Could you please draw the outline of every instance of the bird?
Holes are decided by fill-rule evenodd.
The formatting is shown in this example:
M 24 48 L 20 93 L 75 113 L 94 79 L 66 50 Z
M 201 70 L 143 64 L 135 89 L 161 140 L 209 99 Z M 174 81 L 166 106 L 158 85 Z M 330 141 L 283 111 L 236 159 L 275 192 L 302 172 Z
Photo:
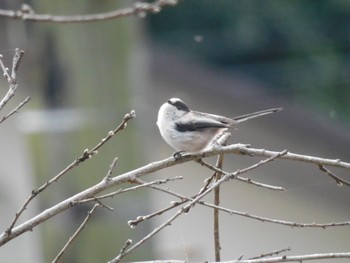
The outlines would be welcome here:
M 230 118 L 218 115 L 191 110 L 184 102 L 184 101 L 178 98 L 170 98 L 163 104 L 161 106 L 158 112 L 157 123 L 160 133 L 165 142 L 177 151 L 176 153 L 185 152 L 191 153 L 198 152 L 209 149 L 224 132 L 236 124 L 254 118 L 281 111 L 283 108 L 273 108 Z

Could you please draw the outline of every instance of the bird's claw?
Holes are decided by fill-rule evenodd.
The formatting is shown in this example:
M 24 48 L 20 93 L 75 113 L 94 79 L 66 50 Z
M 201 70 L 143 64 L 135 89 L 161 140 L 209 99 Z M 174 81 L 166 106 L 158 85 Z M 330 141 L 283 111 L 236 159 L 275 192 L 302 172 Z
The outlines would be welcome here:
M 177 160 L 182 159 L 180 158 L 184 155 L 181 155 L 185 152 L 183 151 L 178 151 L 174 153 L 173 152 L 173 157 Z

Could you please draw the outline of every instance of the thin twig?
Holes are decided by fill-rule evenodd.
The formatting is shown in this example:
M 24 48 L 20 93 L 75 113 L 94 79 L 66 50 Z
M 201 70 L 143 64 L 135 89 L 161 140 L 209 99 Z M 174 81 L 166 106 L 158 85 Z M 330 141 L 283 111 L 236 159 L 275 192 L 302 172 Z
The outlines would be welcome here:
M 177 0 L 157 0 L 152 3 L 142 2 L 137 2 L 131 7 L 121 9 L 117 9 L 109 12 L 103 13 L 84 15 L 62 16 L 58 15 L 44 14 L 36 14 L 33 9 L 28 4 L 22 5 L 21 9 L 16 11 L 10 10 L 6 10 L 0 9 L 0 17 L 4 17 L 14 19 L 36 22 L 44 22 L 67 23 L 79 23 L 86 22 L 101 21 L 136 15 L 143 17 L 148 13 L 159 13 L 163 7 L 168 6 L 173 6 L 177 4 Z
M 9 69 L 6 67 L 4 63 L 2 54 L 0 54 L 0 67 L 3 72 L 3 75 L 7 80 L 9 84 L 9 90 L 0 102 L 0 110 L 2 109 L 15 94 L 16 91 L 18 87 L 16 75 L 19 65 L 24 54 L 24 51 L 17 48 L 16 47 L 14 57 L 13 57 L 11 74 L 9 73 Z
M 109 181 L 112 176 L 113 171 L 117 163 L 118 159 L 118 157 L 115 157 L 112 162 L 108 171 L 105 177 L 104 176 L 104 180 Z
M 120 255 L 124 255 L 125 252 L 128 247 L 132 244 L 132 240 L 130 239 L 126 240 L 126 241 L 124 245 L 120 250 Z
M 267 263 L 290 262 L 298 262 L 300 263 L 306 261 L 315 261 L 319 262 L 319 260 L 335 259 L 350 258 L 350 252 L 343 252 L 339 253 L 326 253 L 301 255 L 287 256 L 282 256 L 266 258 L 256 259 L 247 259 L 245 260 L 239 259 L 228 261 L 223 261 L 220 263 Z M 179 260 L 158 260 L 155 262 L 160 263 L 187 263 L 187 261 Z M 138 262 L 133 262 L 136 263 L 154 263 L 154 261 L 140 261 Z M 214 262 L 206 261 L 209 263 L 216 263 L 218 262 Z
M 125 253 L 121 253 L 116 257 L 107 263 L 114 263 L 118 262 L 125 256 L 130 253 L 135 249 L 142 245 L 145 242 L 156 234 L 160 231 L 167 226 L 168 226 L 178 217 L 185 212 L 181 210 L 180 210 L 158 227 L 156 228 L 142 239 L 128 249 L 123 252 Z
M 233 179 L 260 187 L 265 188 L 270 190 L 279 191 L 285 191 L 285 189 L 283 187 L 270 185 L 254 181 L 248 178 L 246 178 L 239 176 L 232 176 L 231 180 L 232 179 Z M 203 166 L 208 168 L 219 174 L 220 174 L 226 175 L 231 174 L 227 172 L 202 160 L 203 159 L 198 159 L 197 162 Z
M 215 208 L 213 210 L 213 226 L 214 230 L 213 234 L 214 238 L 214 245 L 215 261 L 220 262 L 221 260 L 221 247 L 220 242 L 219 221 L 219 210 Z M 220 185 L 214 189 L 214 205 L 219 206 L 220 202 Z M 230 137 L 230 133 L 224 133 L 224 134 L 217 143 L 221 146 L 225 146 L 227 143 L 228 138 Z M 224 156 L 223 154 L 219 154 L 217 158 L 217 161 L 215 167 L 216 167 L 222 171 Z M 215 170 L 214 174 L 215 182 L 217 182 L 221 177 L 222 173 Z
M 350 221 L 339 222 L 321 223 L 304 223 L 274 219 L 255 215 L 249 213 L 230 209 L 212 204 L 201 200 L 202 201 L 196 202 L 199 204 L 210 208 L 217 209 L 230 215 L 234 215 L 241 216 L 255 220 L 270 223 L 288 226 L 290 227 L 309 228 L 321 228 L 325 229 L 331 227 L 348 226 L 350 225 Z M 187 197 L 178 193 L 172 191 L 168 189 L 166 189 L 153 185 L 146 186 L 148 187 L 165 193 L 178 198 L 182 201 L 175 201 L 171 203 L 175 206 L 174 207 L 185 203 L 189 201 L 193 201 L 194 197 Z M 148 218 L 139 217 L 136 223 L 140 223 L 142 218 L 147 219 Z M 146 183 L 139 179 L 140 183 Z
M 136 219 L 128 221 L 128 225 L 132 228 L 135 228 L 138 224 L 142 222 L 150 219 L 156 216 L 160 215 L 177 207 L 183 204 L 192 200 L 194 199 L 192 198 L 188 198 L 177 193 L 170 191 L 171 190 L 161 188 L 152 184 L 152 185 L 144 181 L 139 179 L 135 179 L 135 182 L 137 182 L 143 186 L 146 186 L 150 188 L 170 194 L 177 197 L 181 199 L 181 201 L 172 201 L 169 206 L 166 207 L 147 215 L 142 216 L 138 216 Z
M 320 170 L 324 172 L 329 176 L 335 180 L 338 186 L 340 186 L 345 185 L 350 186 L 350 182 L 347 181 L 339 177 L 333 173 L 323 165 L 320 164 L 319 167 Z
M 99 204 L 95 204 L 91 210 L 88 213 L 85 219 L 79 227 L 75 232 L 69 239 L 62 249 L 55 258 L 52 262 L 53 263 L 57 263 L 63 255 L 67 249 L 72 243 L 75 239 L 85 227 L 87 223 L 91 217 L 92 214 L 98 206 L 100 206 Z
M 220 262 L 221 260 L 221 252 L 220 254 L 221 248 L 220 241 L 219 222 L 219 210 L 216 208 L 214 208 L 213 210 L 214 226 L 214 233 L 213 231 L 214 237 L 214 247 L 215 257 L 215 261 Z M 218 187 L 214 189 L 214 204 L 218 206 L 220 203 L 220 188 L 218 185 Z M 219 155 L 217 164 L 219 163 L 218 167 L 220 167 L 221 156 L 222 158 L 223 156 L 224 155 Z M 216 173 L 216 181 L 220 179 L 221 175 L 222 174 Z
M 132 191 L 135 191 L 141 188 L 153 185 L 160 184 L 164 184 L 170 181 L 179 180 L 183 179 L 183 177 L 181 176 L 176 176 L 178 177 L 163 179 L 165 180 L 156 180 L 151 182 L 147 182 L 139 183 L 140 181 L 137 179 L 136 179 L 131 182 L 138 183 L 139 185 L 131 187 L 124 189 L 120 189 L 116 191 L 103 195 L 98 196 L 91 198 L 81 200 L 73 203 L 74 205 L 76 204 L 80 204 L 95 201 L 104 199 L 108 198 L 112 198 L 117 195 Z
M 141 216 L 137 216 L 137 218 L 133 220 L 130 220 L 127 222 L 128 224 L 131 228 L 135 228 L 139 223 L 143 222 L 152 218 L 158 216 L 179 206 L 189 201 L 190 200 L 184 200 L 180 201 L 177 201 L 173 202 L 172 201 L 170 205 L 166 207 L 154 212 L 147 215 Z
M 12 80 L 16 80 L 17 79 L 16 74 L 17 76 L 17 71 L 25 51 L 17 49 L 15 49 L 15 54 L 13 58 L 11 74 L 11 78 Z
M 81 163 L 88 159 L 89 159 L 98 153 L 98 149 L 100 148 L 117 133 L 127 127 L 127 122 L 135 117 L 135 113 L 136 112 L 132 111 L 125 115 L 122 121 L 115 130 L 109 132 L 107 136 L 104 138 L 94 147 L 91 150 L 85 149 L 82 155 L 78 157 L 70 164 L 64 169 L 54 177 L 45 183 L 45 184 L 38 188 L 33 190 L 30 196 L 26 200 L 20 209 L 16 212 L 14 217 L 8 228 L 4 231 L 6 235 L 10 235 L 13 228 L 18 220 L 20 216 L 27 207 L 30 202 L 40 193 L 53 183 L 58 181 L 59 179 Z
M 304 255 L 286 256 L 280 256 L 267 258 L 259 259 L 235 260 L 233 261 L 226 261 L 226 263 L 267 263 L 288 262 L 300 262 L 318 260 L 333 259 L 350 258 L 350 252 L 345 252 L 343 253 L 335 253 L 313 254 Z
M 350 221 L 339 222 L 323 223 L 301 223 L 297 222 L 280 220 L 263 217 L 247 213 L 248 212 L 242 212 L 214 205 L 206 202 L 198 202 L 198 203 L 208 207 L 215 208 L 219 209 L 220 211 L 225 212 L 231 215 L 237 215 L 245 217 L 252 219 L 258 220 L 258 221 L 271 223 L 283 225 L 291 227 L 308 228 L 321 228 L 325 229 L 329 227 L 349 226 L 350 225 Z
M 4 116 L 0 119 L 0 124 L 10 117 L 14 114 L 18 112 L 19 109 L 23 107 L 26 103 L 28 103 L 31 99 L 32 98 L 28 97 L 23 101 L 14 109 L 8 114 Z
M 262 254 L 256 257 L 250 258 L 251 260 L 254 259 L 258 259 L 268 257 L 275 255 L 276 255 L 292 250 L 289 248 L 284 248 L 286 249 L 282 249 L 274 251 L 267 253 Z
M 110 211 L 114 211 L 114 208 L 111 207 L 105 204 L 100 200 L 96 199 L 98 200 L 95 200 L 97 204 L 98 203 L 101 207 L 103 207 L 109 210 Z

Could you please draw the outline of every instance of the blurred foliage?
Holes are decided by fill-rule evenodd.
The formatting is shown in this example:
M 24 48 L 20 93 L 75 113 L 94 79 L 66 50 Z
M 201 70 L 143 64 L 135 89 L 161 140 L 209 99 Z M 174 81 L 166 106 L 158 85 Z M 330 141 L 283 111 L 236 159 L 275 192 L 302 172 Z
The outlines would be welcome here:
M 344 0 L 322 0 L 314 1 L 292 0 L 216 0 L 193 0 L 189 1 L 180 1 L 177 7 L 165 10 L 158 15 L 148 17 L 149 29 L 154 40 L 160 44 L 176 48 L 178 52 L 183 52 L 196 57 L 224 70 L 242 71 L 246 76 L 258 79 L 274 92 L 287 97 L 300 100 L 311 105 L 321 107 L 329 112 L 338 113 L 344 117 L 350 117 L 350 108 L 348 104 L 350 97 L 350 62 L 349 58 L 350 42 L 350 1 Z

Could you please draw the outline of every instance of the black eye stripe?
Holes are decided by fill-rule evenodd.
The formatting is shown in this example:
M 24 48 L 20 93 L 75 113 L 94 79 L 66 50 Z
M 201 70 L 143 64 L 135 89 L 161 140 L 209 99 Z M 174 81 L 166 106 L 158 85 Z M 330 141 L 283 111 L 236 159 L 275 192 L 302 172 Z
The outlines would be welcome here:
M 189 112 L 189 109 L 185 103 L 184 105 L 184 102 L 180 100 L 172 101 L 174 100 L 168 100 L 168 103 L 174 106 L 179 110 Z

